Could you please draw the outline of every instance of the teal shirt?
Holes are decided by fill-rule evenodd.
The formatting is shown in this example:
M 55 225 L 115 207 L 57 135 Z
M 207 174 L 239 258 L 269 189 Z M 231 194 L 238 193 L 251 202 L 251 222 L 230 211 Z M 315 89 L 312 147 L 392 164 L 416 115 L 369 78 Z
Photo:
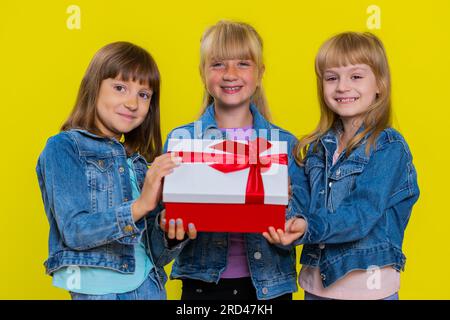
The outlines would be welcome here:
M 143 243 L 135 244 L 135 272 L 132 274 L 123 274 L 112 270 L 99 268 L 71 266 L 62 268 L 56 271 L 53 276 L 53 285 L 76 293 L 100 295 L 100 294 L 123 293 L 135 290 L 145 281 L 153 267 L 153 263 L 147 254 Z M 132 190 L 133 199 L 139 198 L 140 193 L 135 172 L 130 157 L 127 162 L 129 168 Z

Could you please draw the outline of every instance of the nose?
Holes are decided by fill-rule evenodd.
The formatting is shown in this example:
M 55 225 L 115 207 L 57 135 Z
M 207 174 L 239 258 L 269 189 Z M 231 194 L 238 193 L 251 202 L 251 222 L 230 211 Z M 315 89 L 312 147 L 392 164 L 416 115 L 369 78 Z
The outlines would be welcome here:
M 348 83 L 346 79 L 340 78 L 337 85 L 336 91 L 341 92 L 345 92 L 349 90 L 350 90 L 349 84 Z
M 126 101 L 124 105 L 125 105 L 125 107 L 131 111 L 133 111 L 137 109 L 138 105 L 138 98 L 136 97 L 129 97 Z
M 237 80 L 238 76 L 238 71 L 235 66 L 231 65 L 227 65 L 225 71 L 223 75 L 223 79 L 227 81 L 232 81 Z

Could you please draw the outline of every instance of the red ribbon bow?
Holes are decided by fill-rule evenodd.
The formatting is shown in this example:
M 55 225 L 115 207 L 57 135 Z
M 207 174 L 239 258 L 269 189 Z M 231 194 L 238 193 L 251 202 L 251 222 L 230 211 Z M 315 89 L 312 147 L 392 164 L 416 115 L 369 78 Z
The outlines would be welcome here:
M 203 162 L 213 162 L 209 166 L 221 172 L 226 173 L 234 172 L 250 168 L 247 181 L 245 203 L 252 204 L 264 204 L 264 186 L 261 173 L 268 171 L 273 163 L 287 165 L 288 161 L 287 154 L 273 154 L 264 156 L 260 156 L 261 153 L 271 148 L 272 144 L 266 140 L 258 137 L 256 140 L 250 141 L 246 144 L 240 143 L 235 141 L 225 140 L 210 147 L 213 149 L 226 152 L 222 154 L 209 153 L 187 152 L 173 152 L 178 156 L 182 157 L 182 162 L 186 163 Z

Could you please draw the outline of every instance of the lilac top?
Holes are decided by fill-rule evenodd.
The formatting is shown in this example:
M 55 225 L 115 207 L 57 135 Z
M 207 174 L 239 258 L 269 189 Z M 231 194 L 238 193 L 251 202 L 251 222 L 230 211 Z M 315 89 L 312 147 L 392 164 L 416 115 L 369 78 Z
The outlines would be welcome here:
M 250 274 L 248 266 L 244 235 L 241 233 L 230 233 L 229 238 L 229 243 L 227 261 L 227 265 L 225 271 L 221 274 L 221 278 L 236 278 L 249 277 Z M 252 135 L 252 126 L 249 126 L 241 128 L 231 128 L 221 129 L 226 135 L 227 139 L 232 140 L 244 140 L 248 141 Z

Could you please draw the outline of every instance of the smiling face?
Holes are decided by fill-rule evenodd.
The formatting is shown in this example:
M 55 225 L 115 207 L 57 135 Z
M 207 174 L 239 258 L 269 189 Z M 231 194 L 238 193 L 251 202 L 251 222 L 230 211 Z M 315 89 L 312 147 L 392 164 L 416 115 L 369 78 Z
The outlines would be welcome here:
M 210 95 L 214 98 L 215 106 L 219 108 L 228 108 L 249 107 L 251 98 L 255 92 L 259 81 L 259 77 L 256 64 L 252 60 L 244 59 L 224 59 L 222 60 L 212 60 L 207 63 L 205 67 L 205 80 L 206 88 Z
M 375 76 L 370 66 L 363 64 L 350 65 L 325 69 L 323 76 L 323 89 L 324 99 L 328 107 L 340 117 L 344 121 L 350 121 L 361 120 L 370 107 L 374 102 L 379 91 Z
M 98 129 L 106 136 L 119 138 L 124 133 L 128 133 L 142 124 L 149 110 L 152 93 L 152 90 L 146 85 L 142 85 L 135 81 L 124 81 L 119 77 L 104 79 L 101 83 L 97 101 L 95 123 Z

